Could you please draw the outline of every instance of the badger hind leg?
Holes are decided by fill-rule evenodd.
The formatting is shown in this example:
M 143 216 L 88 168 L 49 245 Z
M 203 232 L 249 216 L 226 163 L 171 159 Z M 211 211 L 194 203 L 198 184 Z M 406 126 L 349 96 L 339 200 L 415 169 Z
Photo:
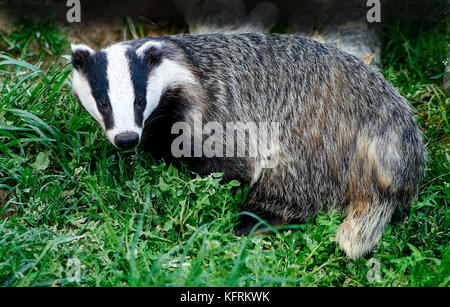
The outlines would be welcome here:
M 353 260 L 358 258 L 370 252 L 377 244 L 397 207 L 396 203 L 388 200 L 371 203 L 352 202 L 349 206 L 347 216 L 339 227 L 336 234 L 337 241 L 347 257 Z

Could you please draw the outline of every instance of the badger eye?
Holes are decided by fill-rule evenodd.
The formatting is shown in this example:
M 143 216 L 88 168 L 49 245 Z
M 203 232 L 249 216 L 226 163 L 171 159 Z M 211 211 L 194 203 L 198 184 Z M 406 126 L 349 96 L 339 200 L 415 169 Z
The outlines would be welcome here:
M 103 98 L 99 100 L 98 103 L 100 107 L 100 108 L 104 109 L 107 108 L 108 104 L 107 99 Z
M 137 97 L 135 100 L 135 104 L 140 107 L 143 107 L 144 106 L 146 102 L 145 103 L 145 98 L 141 96 Z

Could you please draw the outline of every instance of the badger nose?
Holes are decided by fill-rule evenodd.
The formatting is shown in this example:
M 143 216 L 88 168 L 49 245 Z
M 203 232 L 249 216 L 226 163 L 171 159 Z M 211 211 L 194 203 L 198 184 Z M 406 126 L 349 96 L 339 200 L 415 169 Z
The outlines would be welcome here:
M 121 133 L 115 136 L 115 142 L 116 146 L 122 149 L 129 149 L 134 147 L 138 145 L 139 141 L 139 136 L 137 133 L 131 132 L 124 132 L 126 133 Z

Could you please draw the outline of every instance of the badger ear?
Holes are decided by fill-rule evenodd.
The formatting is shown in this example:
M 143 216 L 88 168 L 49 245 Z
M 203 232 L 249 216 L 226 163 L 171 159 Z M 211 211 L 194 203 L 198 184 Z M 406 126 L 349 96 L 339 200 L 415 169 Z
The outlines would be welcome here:
M 86 45 L 80 44 L 71 44 L 72 57 L 71 58 L 72 64 L 75 70 L 82 71 L 86 67 L 87 63 L 91 57 L 95 54 L 95 51 Z
M 162 57 L 162 45 L 160 42 L 154 41 L 150 41 L 145 43 L 136 50 L 137 55 L 141 57 L 150 63 L 160 62 L 160 61 Z

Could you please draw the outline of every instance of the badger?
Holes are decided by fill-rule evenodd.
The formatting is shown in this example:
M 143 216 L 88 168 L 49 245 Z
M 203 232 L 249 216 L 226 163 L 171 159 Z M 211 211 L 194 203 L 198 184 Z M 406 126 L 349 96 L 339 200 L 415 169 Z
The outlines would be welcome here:
M 223 181 L 237 180 L 250 189 L 242 209 L 252 212 L 274 226 L 303 221 L 326 209 L 340 210 L 345 217 L 336 234 L 336 240 L 349 259 L 356 259 L 373 250 L 396 209 L 411 203 L 417 194 L 418 184 L 427 157 L 422 133 L 415 120 L 412 108 L 393 86 L 374 68 L 337 49 L 306 38 L 290 35 L 244 33 L 240 34 L 207 34 L 152 37 L 113 44 L 99 51 L 82 44 L 72 44 L 72 90 L 77 100 L 100 125 L 111 143 L 122 150 L 138 146 L 159 159 L 186 164 L 192 172 L 203 176 L 215 172 L 223 173 Z M 207 141 L 214 131 L 224 130 L 216 125 L 207 133 L 197 131 L 195 125 L 212 123 L 224 126 L 229 123 L 278 123 L 277 138 L 267 152 L 250 153 L 259 137 L 251 137 L 248 130 L 234 138 L 227 133 L 219 135 L 210 150 L 195 145 Z M 259 221 L 246 217 L 235 226 L 235 232 L 240 235 L 249 233 Z M 235 148 L 244 145 L 244 154 L 236 155 Z M 186 133 L 179 127 L 184 127 L 191 133 Z

